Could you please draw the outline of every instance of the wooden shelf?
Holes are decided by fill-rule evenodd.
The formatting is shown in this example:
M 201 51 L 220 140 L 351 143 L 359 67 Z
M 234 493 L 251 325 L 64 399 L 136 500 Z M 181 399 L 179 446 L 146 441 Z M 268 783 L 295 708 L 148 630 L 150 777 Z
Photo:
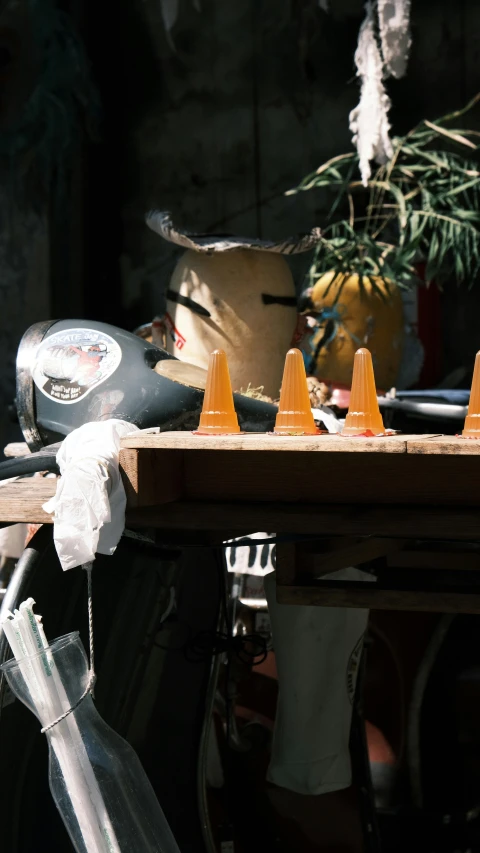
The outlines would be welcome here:
M 376 505 L 360 506 L 353 504 L 342 505 L 271 502 L 202 502 L 178 501 L 168 504 L 127 510 L 127 522 L 132 526 L 157 528 L 162 530 L 183 531 L 214 531 L 231 530 L 239 534 L 261 530 L 295 534 L 316 534 L 324 536 L 353 536 L 368 535 L 414 539 L 447 539 L 476 542 L 479 538 L 479 513 L 477 508 L 451 507 L 417 507 L 413 505 Z
M 478 506 L 480 502 L 480 443 L 451 437 L 398 435 L 374 438 L 350 438 L 331 435 L 282 437 L 264 434 L 224 436 L 200 436 L 185 432 L 163 433 L 144 431 L 122 439 L 120 459 L 130 507 L 158 506 L 179 499 L 191 502 L 247 502 L 252 501 L 351 504 L 398 504 Z
M 123 438 L 120 458 L 127 494 L 129 523 L 176 529 L 247 529 L 256 528 L 286 530 L 291 522 L 292 532 L 326 525 L 337 536 L 342 525 L 348 535 L 369 521 L 380 535 L 397 535 L 401 525 L 406 536 L 413 530 L 419 536 L 416 507 L 422 507 L 422 522 L 431 536 L 436 519 L 442 516 L 460 538 L 475 538 L 474 516 L 465 510 L 458 514 L 453 507 L 475 507 L 480 505 L 480 443 L 448 436 L 395 436 L 376 438 L 351 438 L 326 435 L 309 437 L 283 437 L 261 434 L 222 436 L 198 436 L 188 432 L 159 433 L 154 431 L 142 431 Z M 55 480 L 35 477 L 0 485 L 0 521 L 52 522 L 41 506 L 55 493 Z
M 278 436 L 266 433 L 251 433 L 231 435 L 208 436 L 195 434 L 191 432 L 161 432 L 154 430 L 144 430 L 125 437 L 121 440 L 121 448 L 192 451 L 240 451 L 273 452 L 285 451 L 299 453 L 406 453 L 408 446 L 413 440 L 416 444 L 443 437 L 435 435 L 408 436 L 400 434 L 375 437 L 354 437 L 334 435 L 302 436 Z M 462 442 L 469 445 L 476 445 L 478 442 Z
M 345 584 L 345 588 L 325 589 L 320 584 L 315 586 L 280 586 L 277 579 L 277 600 L 281 603 L 295 605 L 338 607 L 346 607 L 387 610 L 402 610 L 424 612 L 480 614 L 480 593 L 475 590 L 465 591 L 455 590 L 441 591 L 429 589 L 422 590 L 376 589 L 374 584 L 349 584 Z
M 459 436 L 433 436 L 427 437 L 423 436 L 421 437 L 411 437 L 407 438 L 407 452 L 411 454 L 425 454 L 448 455 L 475 456 L 480 455 L 480 441 L 473 439 L 464 439 Z
M 437 573 L 434 554 L 439 552 L 438 540 L 452 540 L 460 553 L 458 569 L 467 567 L 472 578 L 478 568 L 479 557 L 469 552 L 463 566 L 460 543 L 479 542 L 480 472 L 480 442 L 438 435 L 343 438 L 339 436 L 282 437 L 260 434 L 208 437 L 185 432 L 165 433 L 149 430 L 122 438 L 120 463 L 127 494 L 127 527 L 163 529 L 165 541 L 179 545 L 185 540 L 211 543 L 261 530 L 290 534 L 307 534 L 320 539 L 319 554 L 306 574 L 301 543 L 277 546 L 277 590 L 279 602 L 292 604 L 480 613 L 480 596 L 474 582 L 465 583 L 465 572 L 459 574 L 459 583 L 446 589 L 436 582 L 444 569 L 458 566 L 441 553 Z M 56 491 L 56 479 L 33 477 L 0 485 L 0 521 L 8 522 L 52 523 L 52 518 L 41 507 Z M 333 566 L 354 565 L 370 559 L 393 565 L 392 572 L 403 570 L 412 587 L 406 588 L 400 576 L 394 585 L 322 583 L 314 578 Z M 408 540 L 432 540 L 432 553 L 404 550 Z M 425 565 L 432 579 L 425 584 Z

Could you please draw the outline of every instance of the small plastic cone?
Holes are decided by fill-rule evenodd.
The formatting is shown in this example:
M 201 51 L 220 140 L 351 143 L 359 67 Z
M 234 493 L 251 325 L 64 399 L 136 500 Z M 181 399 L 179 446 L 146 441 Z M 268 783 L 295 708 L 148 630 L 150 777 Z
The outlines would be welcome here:
M 361 435 L 368 431 L 374 434 L 384 433 L 385 429 L 378 404 L 371 352 L 365 348 L 361 348 L 355 353 L 349 409 L 342 432 L 343 435 Z
M 472 438 L 480 438 L 480 351 L 476 356 L 467 416 L 465 420 L 464 428 L 462 433 L 463 437 Z
M 303 358 L 301 351 L 294 348 L 289 350 L 286 357 L 278 412 L 274 432 L 281 435 L 292 434 L 318 434 L 312 413 Z
M 210 356 L 203 406 L 198 430 L 198 434 L 209 434 L 213 435 L 239 433 L 240 429 L 234 406 L 233 396 L 227 358 L 224 350 L 215 350 Z

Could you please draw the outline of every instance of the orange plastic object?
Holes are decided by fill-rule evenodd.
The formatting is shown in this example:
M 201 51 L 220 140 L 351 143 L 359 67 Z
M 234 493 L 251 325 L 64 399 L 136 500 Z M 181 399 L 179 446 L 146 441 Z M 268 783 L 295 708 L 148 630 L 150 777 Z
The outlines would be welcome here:
M 470 397 L 467 415 L 463 429 L 462 436 L 468 438 L 480 438 L 480 350 L 476 355 L 473 377 L 472 381 Z
M 285 362 L 278 413 L 276 419 L 274 433 L 281 435 L 295 434 L 300 435 L 318 434 L 313 417 L 307 384 L 303 355 L 299 349 L 293 348 L 288 351 Z
M 240 433 L 240 429 L 234 406 L 233 396 L 227 358 L 224 350 L 216 350 L 210 355 L 203 406 L 197 434 L 210 434 L 214 435 Z
M 369 349 L 361 348 L 355 352 L 354 361 L 350 404 L 342 435 L 360 435 L 369 432 L 375 434 L 385 433 L 383 421 L 378 404 L 372 358 Z

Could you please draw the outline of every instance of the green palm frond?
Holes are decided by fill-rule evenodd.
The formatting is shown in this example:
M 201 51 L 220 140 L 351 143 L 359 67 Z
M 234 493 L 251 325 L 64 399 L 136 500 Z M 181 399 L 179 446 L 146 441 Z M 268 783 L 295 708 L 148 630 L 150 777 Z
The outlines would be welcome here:
M 287 194 L 314 190 L 335 191 L 327 217 L 327 226 L 309 274 L 312 279 L 329 268 L 340 274 L 349 272 L 373 278 L 378 276 L 396 281 L 400 286 L 410 287 L 415 280 L 415 263 L 425 260 L 427 281 L 435 278 L 439 283 L 448 278 L 472 285 L 480 273 L 480 135 L 476 131 L 450 127 L 451 122 L 464 116 L 480 99 L 480 93 L 463 109 L 434 121 L 425 120 L 403 137 L 394 137 L 392 160 L 378 168 L 366 189 L 356 177 L 358 173 L 358 155 L 353 152 L 337 156 L 327 161 Z

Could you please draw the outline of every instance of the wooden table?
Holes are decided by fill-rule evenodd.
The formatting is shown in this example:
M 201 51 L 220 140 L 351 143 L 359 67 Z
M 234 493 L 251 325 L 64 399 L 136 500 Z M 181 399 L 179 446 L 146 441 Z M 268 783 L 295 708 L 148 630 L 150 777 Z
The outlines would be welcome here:
M 277 549 L 277 585 L 279 601 L 290 603 L 480 613 L 480 442 L 448 436 L 431 435 L 354 438 L 326 435 L 310 437 L 282 437 L 264 434 L 206 437 L 184 432 L 162 433 L 148 430 L 123 438 L 120 461 L 127 493 L 127 522 L 130 527 L 156 528 L 177 537 L 208 532 L 219 540 L 260 530 L 276 531 L 280 539 Z M 55 492 L 55 480 L 36 478 L 4 484 L 0 489 L 0 520 L 7 521 L 52 522 L 41 506 Z M 359 565 L 379 572 L 377 583 L 346 584 L 335 580 L 322 580 L 322 576 L 349 565 Z

